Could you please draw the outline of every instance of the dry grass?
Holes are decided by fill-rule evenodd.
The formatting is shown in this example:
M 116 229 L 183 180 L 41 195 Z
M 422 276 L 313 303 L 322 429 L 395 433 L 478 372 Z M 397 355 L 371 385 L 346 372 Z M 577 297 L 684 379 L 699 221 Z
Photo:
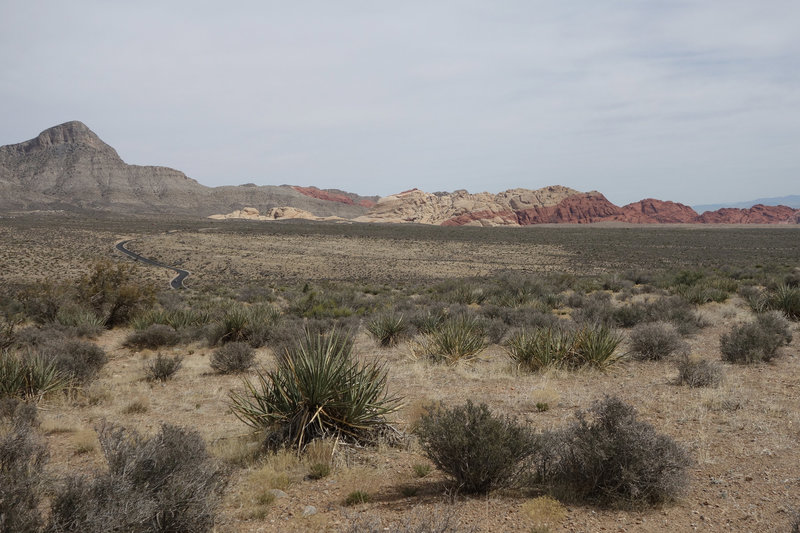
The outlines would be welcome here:
M 614 511 L 576 506 L 543 520 L 545 501 L 536 502 L 536 519 L 530 515 L 530 495 L 496 494 L 473 499 L 445 493 L 444 477 L 437 470 L 417 478 L 413 466 L 426 462 L 413 441 L 401 448 L 320 448 L 299 457 L 293 452 L 258 459 L 259 442 L 229 411 L 228 392 L 241 386 L 241 377 L 216 374 L 209 369 L 211 349 L 201 343 L 178 347 L 184 365 L 174 380 L 165 384 L 143 382 L 143 358 L 121 345 L 130 330 L 106 330 L 95 340 L 111 357 L 95 382 L 66 398 L 51 398 L 40 404 L 45 436 L 51 452 L 50 474 L 91 473 L 104 465 L 89 435 L 100 420 L 107 419 L 151 435 L 162 422 L 197 429 L 217 456 L 230 465 L 232 473 L 220 517 L 218 531 L 339 531 L 348 523 L 341 504 L 352 491 L 363 490 L 372 498 L 355 509 L 379 515 L 384 524 L 402 523 L 409 514 L 443 508 L 454 511 L 463 523 L 480 531 L 572 530 L 577 531 L 785 531 L 790 529 L 790 510 L 800 504 L 797 466 L 800 462 L 800 366 L 797 359 L 800 331 L 792 324 L 795 340 L 772 362 L 751 367 L 725 364 L 725 384 L 712 390 L 675 386 L 676 369 L 673 361 L 624 361 L 605 370 L 551 371 L 540 374 L 517 373 L 501 346 L 491 345 L 468 365 L 435 365 L 409 357 L 410 341 L 380 349 L 364 332 L 357 336 L 356 351 L 366 361 L 378 359 L 388 364 L 390 393 L 405 396 L 405 405 L 389 421 L 399 429 L 411 429 L 427 403 L 438 400 L 454 406 L 471 399 L 488 403 L 492 410 L 518 417 L 540 430 L 561 427 L 603 395 L 611 394 L 636 407 L 641 418 L 688 447 L 696 460 L 690 490 L 678 503 L 652 511 Z M 131 247 L 169 262 L 179 261 L 194 274 L 186 284 L 228 284 L 218 292 L 233 291 L 245 279 L 280 289 L 289 280 L 303 277 L 385 280 L 396 271 L 398 280 L 414 284 L 439 277 L 490 274 L 508 267 L 530 273 L 574 267 L 574 248 L 543 238 L 551 230 L 523 229 L 516 234 L 537 242 L 527 246 L 521 237 L 505 237 L 496 243 L 439 241 L 423 238 L 398 241 L 386 236 L 323 235 L 310 230 L 302 235 L 196 231 L 211 224 L 202 220 L 181 234 L 159 235 L 155 230 L 110 224 L 108 231 L 64 224 L 0 225 L 0 282 L 22 283 L 56 267 L 66 281 L 86 272 L 86 260 L 113 256 L 111 245 L 125 234 L 154 236 Z M 745 302 L 736 296 L 721 304 L 707 304 L 700 310 L 711 326 L 686 339 L 692 355 L 719 362 L 719 337 L 736 322 L 752 316 Z M 790 265 L 799 263 L 795 234 L 784 228 L 787 243 L 780 253 Z M 321 479 L 308 479 L 310 465 L 330 458 L 331 472 Z M 140 278 L 165 284 L 171 275 L 152 269 L 138 269 Z M 257 351 L 257 363 L 266 369 L 275 363 L 269 348 Z M 762 234 L 771 243 L 780 230 L 767 228 Z M 314 505 L 317 515 L 301 516 L 305 505 Z M 285 491 L 287 498 L 274 498 L 267 488 Z M 563 235 L 580 236 L 579 228 L 567 228 Z M 682 249 L 670 243 L 669 252 L 679 256 Z M 719 262 L 729 261 L 730 252 L 722 250 Z M 673 235 L 664 227 L 657 235 Z M 634 250 L 630 261 L 641 260 Z

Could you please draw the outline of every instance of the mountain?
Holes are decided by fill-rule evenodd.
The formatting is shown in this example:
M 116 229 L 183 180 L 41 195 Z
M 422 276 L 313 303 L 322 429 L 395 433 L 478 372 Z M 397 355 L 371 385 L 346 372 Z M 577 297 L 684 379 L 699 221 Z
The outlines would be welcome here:
M 789 195 L 780 197 L 761 198 L 754 200 L 740 202 L 730 203 L 711 204 L 697 205 L 692 207 L 699 213 L 703 213 L 707 211 L 716 211 L 725 208 L 729 208 L 748 209 L 756 205 L 775 206 L 784 205 L 796 209 L 800 208 L 800 195 Z
M 290 205 L 318 216 L 338 216 L 350 218 L 364 214 L 377 199 L 342 192 L 287 186 L 258 186 L 252 185 L 215 187 L 206 187 L 177 170 L 165 167 L 129 165 L 124 162 L 113 148 L 105 143 L 82 122 L 72 121 L 47 129 L 33 139 L 17 144 L 0 147 L 0 209 L 83 208 L 148 213 L 175 213 L 207 215 L 249 207 L 267 211 L 272 208 Z
M 206 187 L 177 170 L 165 167 L 129 165 L 122 160 L 116 151 L 81 122 L 72 121 L 47 129 L 33 139 L 17 144 L 0 147 L 0 210 L 59 209 L 94 209 L 143 214 L 160 213 L 210 216 L 219 219 L 244 218 L 254 220 L 274 220 L 286 218 L 317 220 L 345 219 L 360 222 L 414 223 L 435 225 L 518 226 L 547 223 L 567 223 L 578 224 L 604 222 L 641 223 L 694 223 L 795 224 L 800 222 L 800 210 L 786 205 L 770 206 L 760 204 L 743 208 L 724 208 L 699 214 L 690 207 L 679 203 L 647 199 L 620 207 L 613 204 L 598 191 L 582 192 L 558 185 L 533 190 L 518 188 L 494 194 L 486 192 L 472 194 L 464 190 L 430 193 L 414 189 L 382 198 L 362 196 L 340 190 L 286 185 L 260 186 L 249 184 L 238 186 Z

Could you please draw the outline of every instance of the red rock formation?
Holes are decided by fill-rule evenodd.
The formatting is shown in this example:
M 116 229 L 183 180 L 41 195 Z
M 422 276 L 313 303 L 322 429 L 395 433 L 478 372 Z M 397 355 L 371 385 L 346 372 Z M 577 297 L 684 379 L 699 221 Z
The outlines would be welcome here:
M 748 209 L 724 208 L 714 211 L 708 211 L 697 217 L 697 222 L 704 223 L 729 224 L 735 223 L 744 224 L 763 224 L 792 223 L 797 220 L 796 214 L 800 211 L 783 205 L 777 206 L 766 206 L 762 204 L 758 204 Z
M 376 202 L 370 199 L 366 198 L 357 197 L 357 203 L 352 197 L 345 193 L 327 190 L 322 190 L 315 187 L 307 187 L 293 186 L 292 188 L 298 192 L 307 196 L 318 199 L 323 200 L 341 203 L 349 205 L 358 205 L 369 208 L 373 206 Z
M 610 202 L 601 193 L 582 193 L 569 196 L 554 206 L 543 206 L 511 211 L 496 212 L 490 211 L 470 212 L 447 220 L 441 225 L 452 226 L 464 225 L 485 220 L 490 220 L 496 225 L 498 221 L 510 225 L 528 225 L 548 223 L 575 223 L 579 224 L 614 220 L 623 214 L 622 210 Z
M 618 220 L 631 223 L 689 223 L 696 222 L 698 214 L 690 207 L 683 204 L 669 201 L 665 201 L 649 198 L 622 207 L 623 213 Z

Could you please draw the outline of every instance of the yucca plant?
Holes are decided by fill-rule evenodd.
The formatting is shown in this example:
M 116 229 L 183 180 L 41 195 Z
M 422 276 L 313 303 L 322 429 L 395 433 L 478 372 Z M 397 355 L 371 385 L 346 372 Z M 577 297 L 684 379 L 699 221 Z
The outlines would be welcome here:
M 467 315 L 461 315 L 447 320 L 438 328 L 429 333 L 423 343 L 423 349 L 430 358 L 437 362 L 446 362 L 450 364 L 454 364 L 463 359 L 471 358 L 486 347 L 484 327 L 476 317 Z
M 227 310 L 212 332 L 210 340 L 211 344 L 223 344 L 229 342 L 247 342 L 254 347 L 260 346 L 267 340 L 269 327 L 277 321 L 280 315 L 278 311 L 270 306 L 257 305 L 250 307 L 233 307 Z
M 617 348 L 622 341 L 622 337 L 611 329 L 605 326 L 587 326 L 577 332 L 574 353 L 575 360 L 570 361 L 571 366 L 582 366 L 587 365 L 602 368 L 614 363 L 620 357 L 615 353 Z
M 780 311 L 791 320 L 800 320 L 800 287 L 794 287 L 784 284 L 778 287 L 775 291 L 770 293 L 767 298 L 767 305 L 769 309 Z
M 299 343 L 287 349 L 278 357 L 277 368 L 264 374 L 259 372 L 255 382 L 244 381 L 244 392 L 231 392 L 231 410 L 242 422 L 254 428 L 267 430 L 272 443 L 277 445 L 288 444 L 301 448 L 314 439 L 333 436 L 361 442 L 369 439 L 373 431 L 385 424 L 385 416 L 399 408 L 399 398 L 388 396 L 386 389 L 387 371 L 378 362 L 360 364 L 352 355 L 352 341 L 347 334 L 335 330 L 324 334 L 313 334 L 307 330 Z
M 513 335 L 506 344 L 506 349 L 509 355 L 519 368 L 533 372 L 539 371 L 549 367 L 558 366 L 570 358 L 575 342 L 574 336 L 569 332 L 560 330 L 556 328 L 538 328 L 531 331 L 521 331 Z
M 402 315 L 386 314 L 378 316 L 367 324 L 367 330 L 374 336 L 381 346 L 391 346 L 396 344 L 405 333 L 407 329 L 407 324 Z
M 65 389 L 69 384 L 69 379 L 59 372 L 55 362 L 31 353 L 21 354 L 11 352 L 4 349 L 0 354 L 0 398 L 6 396 L 30 399 L 38 399 L 49 393 Z

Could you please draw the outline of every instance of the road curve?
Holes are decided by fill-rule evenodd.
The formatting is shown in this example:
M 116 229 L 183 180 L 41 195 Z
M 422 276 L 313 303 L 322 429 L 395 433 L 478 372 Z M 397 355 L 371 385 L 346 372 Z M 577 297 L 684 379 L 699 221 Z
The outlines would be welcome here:
M 131 257 L 136 261 L 139 261 L 154 266 L 171 270 L 177 273 L 177 276 L 171 280 L 170 287 L 174 289 L 181 289 L 185 288 L 183 284 L 184 279 L 185 279 L 191 274 L 187 271 L 176 267 L 170 266 L 142 256 L 125 248 L 125 245 L 132 240 L 126 240 L 118 243 L 114 246 L 117 250 Z

